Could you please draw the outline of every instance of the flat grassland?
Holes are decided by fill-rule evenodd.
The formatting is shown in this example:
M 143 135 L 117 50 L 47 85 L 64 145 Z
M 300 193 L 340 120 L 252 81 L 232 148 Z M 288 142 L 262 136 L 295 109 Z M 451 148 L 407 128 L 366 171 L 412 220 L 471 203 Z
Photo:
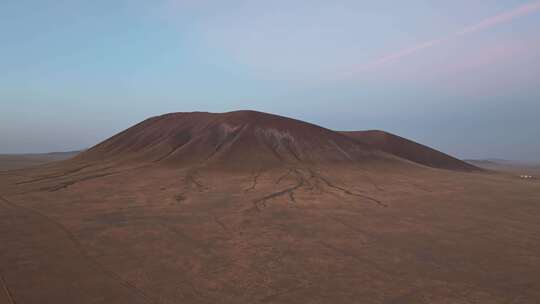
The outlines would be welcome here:
M 0 171 L 8 170 L 12 170 L 26 168 L 40 165 L 52 162 L 60 161 L 68 159 L 78 154 L 80 152 L 56 152 L 54 153 L 32 154 L 0 154 Z

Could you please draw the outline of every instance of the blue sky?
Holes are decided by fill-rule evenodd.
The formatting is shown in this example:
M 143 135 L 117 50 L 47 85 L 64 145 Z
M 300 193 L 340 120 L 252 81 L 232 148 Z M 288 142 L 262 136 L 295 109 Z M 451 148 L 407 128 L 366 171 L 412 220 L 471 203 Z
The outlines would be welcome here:
M 502 158 L 540 161 L 540 2 L 511 0 L 397 1 L 282 1 L 212 1 L 208 0 L 108 1 L 2 0 L 0 7 L 0 153 L 63 151 L 89 147 L 147 117 L 168 112 L 194 110 L 217 112 L 245 109 L 252 109 L 294 117 L 335 129 L 351 130 L 382 129 L 410 138 L 463 158 Z

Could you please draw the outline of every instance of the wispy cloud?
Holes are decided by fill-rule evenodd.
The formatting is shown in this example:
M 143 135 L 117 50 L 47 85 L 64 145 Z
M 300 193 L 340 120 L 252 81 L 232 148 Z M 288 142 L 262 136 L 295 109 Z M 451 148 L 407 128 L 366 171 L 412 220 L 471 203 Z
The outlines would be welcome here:
M 536 1 L 518 7 L 513 9 L 482 20 L 479 22 L 464 28 L 452 34 L 439 38 L 423 42 L 411 47 L 403 49 L 393 53 L 384 56 L 368 63 L 360 66 L 358 70 L 366 70 L 400 60 L 400 59 L 440 44 L 457 37 L 463 36 L 489 29 L 500 24 L 509 22 L 515 19 L 535 12 L 540 11 L 540 1 Z

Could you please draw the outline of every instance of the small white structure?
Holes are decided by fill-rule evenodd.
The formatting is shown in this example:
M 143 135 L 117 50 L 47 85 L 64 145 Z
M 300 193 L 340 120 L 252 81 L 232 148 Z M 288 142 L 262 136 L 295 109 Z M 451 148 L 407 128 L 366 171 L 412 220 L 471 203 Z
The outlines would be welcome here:
M 534 177 L 530 175 L 520 175 L 520 178 L 523 179 L 533 179 Z

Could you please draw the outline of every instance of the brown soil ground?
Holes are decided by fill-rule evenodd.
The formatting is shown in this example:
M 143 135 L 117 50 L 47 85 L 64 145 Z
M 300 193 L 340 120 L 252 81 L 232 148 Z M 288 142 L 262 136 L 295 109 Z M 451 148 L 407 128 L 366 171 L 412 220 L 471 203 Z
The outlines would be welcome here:
M 522 180 L 512 175 L 486 171 L 467 172 L 436 169 L 417 165 L 375 152 L 375 157 L 359 158 L 353 162 L 302 162 L 293 160 L 279 164 L 233 170 L 215 161 L 186 165 L 183 161 L 167 162 L 148 160 L 127 162 L 116 157 L 91 160 L 85 158 L 33 168 L 0 173 L 0 303 L 365 303 L 540 303 L 540 181 Z

